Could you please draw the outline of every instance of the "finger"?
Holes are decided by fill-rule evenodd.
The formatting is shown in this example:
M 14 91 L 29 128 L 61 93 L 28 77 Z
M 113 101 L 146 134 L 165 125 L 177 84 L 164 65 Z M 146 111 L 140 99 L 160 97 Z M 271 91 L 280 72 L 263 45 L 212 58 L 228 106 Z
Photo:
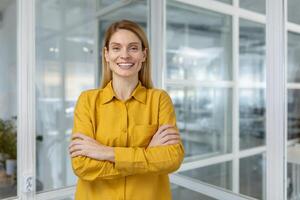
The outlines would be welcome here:
M 78 133 L 74 133 L 73 135 L 72 133 L 72 137 L 73 141 L 75 139 L 84 139 L 85 135 L 84 137 L 84 134 Z
M 173 125 L 167 124 L 165 125 L 163 125 L 159 127 L 158 132 L 161 133 L 165 130 L 169 128 L 175 127 Z
M 163 144 L 164 145 L 170 145 L 179 144 L 180 142 L 180 140 L 169 140 L 169 141 Z
M 76 139 L 74 140 L 69 144 L 69 148 L 70 148 L 76 145 L 80 145 L 85 144 L 85 141 L 84 140 Z
M 163 144 L 171 140 L 179 140 L 180 139 L 179 135 L 173 134 L 172 135 L 168 135 L 165 137 L 161 139 L 161 143 Z
M 87 136 L 87 135 L 80 133 L 74 133 L 72 136 L 73 141 L 75 139 L 89 140 L 93 138 Z
M 70 154 L 72 155 L 69 155 L 73 158 L 79 156 L 85 156 L 85 152 L 83 151 L 76 151 Z
M 163 131 L 160 135 L 161 138 L 165 137 L 170 134 L 175 134 L 179 135 L 178 131 L 177 130 L 173 128 L 169 128 L 169 129 Z
M 82 145 L 74 145 L 76 146 L 71 146 L 73 147 L 69 148 L 69 152 L 71 155 L 72 152 L 84 150 L 83 149 L 84 146 Z

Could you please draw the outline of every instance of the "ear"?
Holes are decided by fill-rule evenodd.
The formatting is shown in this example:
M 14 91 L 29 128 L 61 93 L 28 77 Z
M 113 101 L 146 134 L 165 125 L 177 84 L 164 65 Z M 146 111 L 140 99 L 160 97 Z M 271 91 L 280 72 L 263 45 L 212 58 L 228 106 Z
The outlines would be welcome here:
M 144 62 L 145 61 L 147 57 L 147 53 L 148 49 L 146 47 L 143 51 L 143 58 L 142 62 Z
M 105 61 L 108 62 L 109 60 L 108 50 L 107 47 L 104 47 L 104 51 Z

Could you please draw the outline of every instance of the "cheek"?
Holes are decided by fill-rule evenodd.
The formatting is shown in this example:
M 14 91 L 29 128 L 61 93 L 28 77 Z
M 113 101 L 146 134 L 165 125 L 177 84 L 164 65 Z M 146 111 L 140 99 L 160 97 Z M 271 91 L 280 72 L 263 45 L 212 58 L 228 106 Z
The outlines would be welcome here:
M 115 55 L 109 54 L 106 56 L 106 62 L 111 63 L 111 62 L 115 62 L 115 61 L 117 58 Z

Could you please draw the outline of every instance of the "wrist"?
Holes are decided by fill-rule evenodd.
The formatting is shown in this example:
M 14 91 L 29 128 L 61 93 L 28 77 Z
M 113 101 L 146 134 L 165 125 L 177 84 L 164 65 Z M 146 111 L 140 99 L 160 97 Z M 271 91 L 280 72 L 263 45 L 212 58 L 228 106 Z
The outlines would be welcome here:
M 106 149 L 106 158 L 107 156 L 106 160 L 111 162 L 115 162 L 115 158 L 114 149 L 115 148 L 107 146 Z

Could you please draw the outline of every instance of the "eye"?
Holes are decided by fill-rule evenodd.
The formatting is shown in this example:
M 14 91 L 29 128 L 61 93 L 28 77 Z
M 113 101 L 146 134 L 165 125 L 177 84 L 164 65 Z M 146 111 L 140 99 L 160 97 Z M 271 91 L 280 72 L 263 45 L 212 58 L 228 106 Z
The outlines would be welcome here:
M 120 49 L 120 47 L 112 47 L 112 50 L 115 51 L 119 51 Z
M 137 51 L 138 51 L 138 47 L 134 46 L 133 46 L 129 48 L 129 50 L 134 52 Z

